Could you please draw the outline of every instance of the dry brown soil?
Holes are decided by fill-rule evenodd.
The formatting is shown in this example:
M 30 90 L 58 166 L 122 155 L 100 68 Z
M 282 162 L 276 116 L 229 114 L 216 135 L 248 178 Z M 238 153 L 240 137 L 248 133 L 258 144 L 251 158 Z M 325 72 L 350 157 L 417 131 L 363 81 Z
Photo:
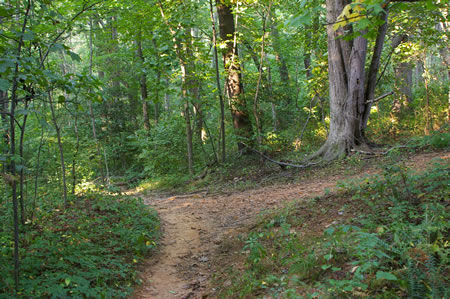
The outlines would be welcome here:
M 326 188 L 332 190 L 338 181 L 356 179 L 368 174 L 374 174 L 380 170 L 373 165 L 365 168 L 363 172 L 355 175 L 350 175 L 338 170 L 328 175 L 323 173 L 318 177 L 313 177 L 290 183 L 278 184 L 227 194 L 214 194 L 200 193 L 159 198 L 155 196 L 145 196 L 145 202 L 156 209 L 159 213 L 162 221 L 163 235 L 159 252 L 142 265 L 140 276 L 143 282 L 137 289 L 132 298 L 209 298 L 214 297 L 214 293 L 209 286 L 209 280 L 220 265 L 229 258 L 228 264 L 233 264 L 233 254 L 226 251 L 225 241 L 248 229 L 256 220 L 261 211 L 278 207 L 294 199 L 310 198 L 322 194 Z M 427 167 L 431 159 L 438 157 L 448 160 L 450 153 L 424 153 L 409 157 L 407 161 L 408 166 L 418 169 L 423 169 Z M 221 255 L 221 264 L 214 261 Z

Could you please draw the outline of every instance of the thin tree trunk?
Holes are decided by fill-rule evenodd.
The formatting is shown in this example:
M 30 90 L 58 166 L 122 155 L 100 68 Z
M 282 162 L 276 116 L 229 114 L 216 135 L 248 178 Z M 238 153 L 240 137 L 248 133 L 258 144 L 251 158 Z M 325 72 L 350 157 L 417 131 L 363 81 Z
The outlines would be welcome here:
M 279 128 L 279 122 L 275 103 L 273 99 L 272 77 L 271 67 L 268 60 L 266 54 L 267 72 L 268 75 L 267 80 L 267 85 L 268 97 L 271 104 L 273 127 L 274 132 L 277 132 Z
M 183 114 L 185 119 L 186 139 L 187 148 L 188 168 L 189 172 L 192 176 L 193 172 L 193 156 L 192 131 L 190 119 L 190 110 L 189 103 L 186 86 L 186 67 L 183 63 L 181 66 L 182 72 L 182 90 L 181 92 L 184 103 L 184 112 Z
M 64 207 L 68 209 L 67 191 L 66 172 L 64 158 L 63 148 L 61 136 L 60 128 L 57 122 L 51 91 L 48 91 L 49 104 L 50 106 L 52 118 L 53 123 L 56 131 L 57 137 L 58 145 L 60 156 L 61 169 L 62 173 L 63 187 L 63 191 Z
M 73 158 L 72 169 L 72 192 L 71 190 L 72 195 L 75 195 L 76 183 L 77 183 L 76 166 L 77 159 L 79 151 L 79 140 L 78 121 L 78 115 L 76 111 L 75 113 L 74 128 L 76 136 L 76 143 L 75 150 Z
M 253 106 L 253 111 L 255 119 L 257 131 L 257 138 L 258 146 L 262 146 L 262 130 L 260 121 L 259 108 L 259 103 L 258 99 L 260 86 L 261 84 L 263 69 L 262 69 L 264 57 L 265 57 L 265 42 L 266 28 L 266 24 L 268 17 L 269 15 L 270 17 L 270 12 L 272 3 L 270 3 L 268 10 L 268 16 L 264 17 L 263 22 L 263 30 L 262 39 L 259 68 L 259 74 L 255 95 Z
M 34 185 L 34 194 L 32 207 L 31 211 L 31 215 L 30 217 L 31 221 L 34 221 L 34 213 L 36 208 L 37 194 L 38 185 L 38 181 L 40 170 L 40 159 L 43 143 L 44 145 L 44 128 L 45 127 L 41 126 L 41 134 L 39 146 L 37 154 L 36 168 L 35 172 Z
M 182 84 L 181 83 L 182 92 L 181 90 L 182 100 L 185 102 L 184 107 L 184 114 L 186 125 L 186 130 L 188 162 L 188 168 L 191 175 L 193 174 L 193 158 L 192 135 L 192 130 L 190 122 L 190 112 L 189 101 L 187 95 L 187 86 L 188 78 L 186 78 L 192 74 L 187 74 L 187 66 L 186 59 L 181 51 L 182 51 L 182 45 L 180 41 L 177 37 L 177 34 L 168 21 L 165 15 L 164 9 L 161 1 L 158 1 L 159 6 L 161 15 L 164 21 L 168 27 L 171 33 L 179 63 L 180 63 Z M 188 29 L 185 29 L 189 36 L 190 38 L 190 33 Z
M 103 153 L 105 166 L 106 172 L 106 182 L 108 186 L 110 183 L 110 175 L 109 170 L 108 161 L 105 148 L 103 148 Z
M 282 55 L 281 46 L 281 42 L 276 20 L 274 17 L 271 17 L 272 20 L 271 25 L 271 34 L 273 39 L 273 43 L 272 44 L 278 64 L 281 82 L 282 85 L 289 86 L 290 81 L 288 68 L 287 65 L 286 61 L 283 54 Z
M 88 101 L 89 114 L 91 119 L 91 123 L 93 136 L 96 146 L 97 152 L 97 156 L 100 160 L 101 162 L 101 155 L 99 142 L 97 137 L 95 121 L 95 117 L 93 111 L 92 102 Z M 89 45 L 89 75 L 92 76 L 93 70 L 93 38 L 92 33 L 93 35 L 92 28 L 93 30 L 92 18 L 90 18 Z M 100 168 L 102 180 L 103 183 L 105 183 L 105 176 L 103 168 L 102 163 L 100 163 Z
M 170 116 L 170 100 L 169 87 L 170 89 L 169 79 L 167 76 L 165 79 L 166 89 L 166 91 L 164 97 L 164 108 L 167 115 Z
M 19 193 L 19 200 L 21 220 L 21 224 L 24 225 L 25 223 L 25 216 L 24 193 L 24 185 L 25 181 L 24 174 L 24 152 L 23 154 L 24 140 L 25 132 L 27 121 L 28 116 L 28 112 L 26 112 L 23 117 L 23 121 L 20 129 L 19 152 L 21 164 L 22 164 L 19 173 L 20 178 Z M 28 108 L 29 102 L 32 99 L 27 96 L 25 100 L 25 110 L 29 109 Z
M 3 138 L 5 145 L 5 154 L 7 154 L 9 145 L 10 145 L 9 136 L 9 131 L 7 128 L 9 125 L 8 116 L 6 113 L 9 109 L 8 99 L 7 92 L 0 91 L 0 110 L 5 113 L 0 113 L 1 121 L 1 125 L 4 129 L 4 133 L 1 137 Z M 7 171 L 7 163 L 3 164 L 3 172 L 6 173 Z
M 31 7 L 31 0 L 28 0 L 21 31 L 21 35 L 19 39 L 17 50 L 17 61 L 16 61 L 13 75 L 11 96 L 10 115 L 10 155 L 11 157 L 9 165 L 9 169 L 11 178 L 10 183 L 12 195 L 14 232 L 13 234 L 14 244 L 14 272 L 15 290 L 17 295 L 19 289 L 19 268 L 20 264 L 19 249 L 19 226 L 18 207 L 17 188 L 16 167 L 15 158 L 16 152 L 15 129 L 15 118 L 17 99 L 19 68 L 19 61 L 22 53 L 23 41 L 23 36 L 27 27 L 28 17 Z
M 191 97 L 192 104 L 195 117 L 195 134 L 201 144 L 202 141 L 203 122 L 202 115 L 202 104 L 200 100 L 201 83 L 198 79 L 198 77 L 196 74 L 196 70 L 195 61 L 191 60 L 189 64 L 190 74 L 189 84 L 190 88 L 189 89 Z M 186 51 L 188 57 L 195 57 L 198 50 L 195 46 L 194 41 L 197 37 L 198 33 L 198 29 L 192 28 L 188 34 L 188 37 L 190 40 L 189 44 L 191 45 L 192 49 L 187 46 Z
M 147 81 L 147 77 L 144 71 L 142 70 L 141 69 L 140 84 L 141 97 L 143 114 L 143 119 L 144 127 L 147 132 L 150 131 L 149 110 L 147 101 L 148 97 Z M 140 60 L 142 64 L 142 68 L 144 68 L 145 60 L 145 58 L 143 54 L 142 45 L 142 30 L 143 29 L 139 28 L 138 35 L 136 39 L 137 53 Z
M 156 75 L 157 79 L 156 80 L 155 92 L 154 111 L 154 119 L 156 124 L 158 124 L 160 115 L 160 96 L 161 76 L 160 55 L 160 53 L 156 52 L 156 62 L 157 60 Z M 152 41 L 155 50 L 158 49 L 158 46 L 155 38 L 153 38 Z
M 378 72 L 380 67 L 381 57 L 388 25 L 388 19 L 389 11 L 387 7 L 382 17 L 383 17 L 384 23 L 378 28 L 378 32 L 377 37 L 374 48 L 370 66 L 368 71 L 367 82 L 365 89 L 365 102 L 361 108 L 360 106 L 360 110 L 362 110 L 362 120 L 360 130 L 360 136 L 358 136 L 362 142 L 366 142 L 366 133 L 365 133 L 367 126 L 373 101 L 375 97 L 375 90 L 377 83 Z
M 216 76 L 216 83 L 218 90 L 220 110 L 221 111 L 220 122 L 220 134 L 221 146 L 218 147 L 221 148 L 221 160 L 223 164 L 226 159 L 225 126 L 224 102 L 221 88 L 219 70 L 218 58 L 217 43 L 217 38 L 216 25 L 214 17 L 212 0 L 209 0 L 210 8 L 210 15 L 212 26 L 213 39 L 214 53 L 214 60 Z

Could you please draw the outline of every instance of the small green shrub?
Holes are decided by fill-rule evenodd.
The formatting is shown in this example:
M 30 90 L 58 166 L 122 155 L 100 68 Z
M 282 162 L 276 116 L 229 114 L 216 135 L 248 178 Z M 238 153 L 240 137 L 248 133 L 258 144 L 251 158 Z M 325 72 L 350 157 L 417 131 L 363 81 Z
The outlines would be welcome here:
M 135 266 L 137 262 L 155 248 L 159 233 L 159 220 L 155 211 L 150 209 L 139 199 L 89 194 L 80 198 L 76 198 L 66 210 L 55 205 L 47 212 L 39 212 L 34 222 L 22 227 L 21 252 L 20 285 L 19 296 L 25 298 L 68 298 L 125 298 L 130 294 L 137 278 Z M 1 267 L 0 286 L 0 298 L 9 298 L 14 297 L 13 263 L 12 258 L 13 246 L 10 217 L 2 214 L 1 218 L 9 225 L 0 226 L 0 263 Z
M 416 174 L 402 166 L 394 165 L 385 168 L 383 174 L 366 179 L 357 185 L 345 184 L 337 194 L 329 195 L 309 203 L 301 202 L 271 217 L 256 231 L 251 232 L 245 241 L 244 251 L 247 255 L 247 264 L 243 273 L 231 273 L 233 284 L 223 289 L 221 295 L 228 297 L 265 296 L 288 298 L 357 298 L 361 297 L 382 298 L 447 298 L 449 288 L 447 279 L 449 250 L 448 245 L 449 217 L 446 200 L 450 197 L 448 165 L 440 162 L 424 173 Z M 359 211 L 359 217 L 353 218 L 350 223 L 330 226 L 325 230 L 322 236 L 315 234 L 309 236 L 299 234 L 297 215 L 301 214 L 301 210 L 310 208 L 313 214 L 321 215 L 327 201 L 333 201 L 339 196 L 351 197 L 349 205 Z

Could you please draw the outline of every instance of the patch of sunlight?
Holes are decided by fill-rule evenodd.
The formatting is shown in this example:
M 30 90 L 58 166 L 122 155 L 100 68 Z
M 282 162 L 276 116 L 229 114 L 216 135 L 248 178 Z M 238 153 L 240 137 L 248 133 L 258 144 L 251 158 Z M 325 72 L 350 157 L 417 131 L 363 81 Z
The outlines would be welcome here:
M 141 183 L 135 190 L 136 193 L 142 192 L 148 190 L 153 190 L 158 188 L 161 184 L 161 180 L 153 180 L 151 181 L 146 181 Z

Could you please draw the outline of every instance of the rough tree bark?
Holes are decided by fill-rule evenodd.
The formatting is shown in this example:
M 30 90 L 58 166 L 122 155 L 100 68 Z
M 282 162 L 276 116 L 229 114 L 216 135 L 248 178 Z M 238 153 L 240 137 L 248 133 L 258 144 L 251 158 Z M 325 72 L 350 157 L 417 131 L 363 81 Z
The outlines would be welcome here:
M 363 34 L 350 41 L 340 38 L 344 33 L 344 29 L 334 30 L 333 26 L 344 7 L 352 1 L 345 0 L 326 0 L 327 20 L 329 79 L 330 105 L 330 130 L 326 143 L 312 157 L 321 157 L 325 160 L 332 160 L 349 153 L 352 148 L 367 146 L 367 140 L 365 136 L 365 130 L 370 110 L 370 100 L 374 98 L 376 79 L 379 67 L 382 47 L 386 33 L 387 10 L 383 15 L 385 23 L 379 27 L 378 34 L 370 66 L 366 74 L 365 65 L 368 43 Z
M 230 101 L 230 108 L 233 121 L 233 124 L 236 134 L 243 139 L 247 139 L 251 136 L 252 128 L 245 100 L 242 96 L 244 92 L 241 80 L 241 68 L 238 59 L 237 43 L 235 41 L 235 19 L 233 15 L 231 7 L 221 0 L 216 0 L 217 11 L 219 20 L 219 29 L 221 39 L 227 43 L 223 53 L 224 65 L 227 76 L 225 87 L 225 91 Z M 240 142 L 238 142 L 238 148 L 241 151 L 247 148 Z

